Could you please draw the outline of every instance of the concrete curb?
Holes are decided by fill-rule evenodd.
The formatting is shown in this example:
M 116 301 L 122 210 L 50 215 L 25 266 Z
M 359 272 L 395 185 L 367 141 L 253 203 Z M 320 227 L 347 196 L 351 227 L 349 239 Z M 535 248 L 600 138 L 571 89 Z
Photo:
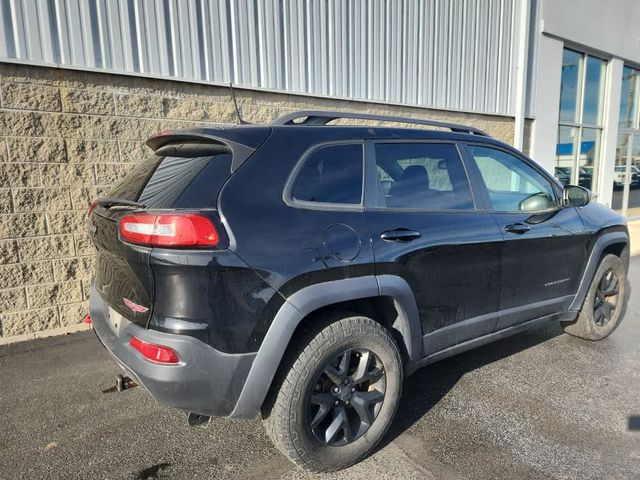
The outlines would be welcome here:
M 54 329 L 41 331 L 20 335 L 4 338 L 0 338 L 0 346 L 37 339 L 45 338 L 53 336 L 64 335 L 81 331 L 89 330 L 92 326 L 81 323 L 74 325 L 56 328 Z

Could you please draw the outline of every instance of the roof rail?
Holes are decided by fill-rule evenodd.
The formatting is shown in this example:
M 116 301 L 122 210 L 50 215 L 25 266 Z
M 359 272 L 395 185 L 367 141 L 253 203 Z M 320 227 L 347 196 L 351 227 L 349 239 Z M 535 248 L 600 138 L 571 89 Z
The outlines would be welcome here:
M 325 125 L 330 122 L 337 119 L 352 119 L 373 120 L 402 123 L 406 123 L 444 128 L 450 129 L 452 132 L 473 134 L 484 136 L 490 136 L 485 132 L 477 128 L 458 124 L 429 120 L 418 119 L 406 117 L 381 115 L 373 114 L 349 112 L 301 110 L 277 118 L 270 124 L 275 125 L 292 125 L 315 126 Z M 304 120 L 297 122 L 293 120 L 304 118 Z

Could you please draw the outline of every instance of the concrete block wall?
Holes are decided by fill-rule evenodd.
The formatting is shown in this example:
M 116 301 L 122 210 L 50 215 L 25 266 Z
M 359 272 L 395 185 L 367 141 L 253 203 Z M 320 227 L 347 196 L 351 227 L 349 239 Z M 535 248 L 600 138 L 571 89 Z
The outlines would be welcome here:
M 79 324 L 87 310 L 87 300 L 93 268 L 93 248 L 85 231 L 86 209 L 94 197 L 108 193 L 110 186 L 150 153 L 143 142 L 154 132 L 167 129 L 235 122 L 235 112 L 226 87 L 12 64 L 0 63 L 0 339 L 32 337 L 51 329 L 63 330 Z M 278 115 L 306 108 L 356 111 L 431 118 L 474 125 L 507 142 L 513 139 L 513 118 L 430 110 L 426 109 L 238 89 L 236 93 L 244 118 L 253 123 L 269 122 Z

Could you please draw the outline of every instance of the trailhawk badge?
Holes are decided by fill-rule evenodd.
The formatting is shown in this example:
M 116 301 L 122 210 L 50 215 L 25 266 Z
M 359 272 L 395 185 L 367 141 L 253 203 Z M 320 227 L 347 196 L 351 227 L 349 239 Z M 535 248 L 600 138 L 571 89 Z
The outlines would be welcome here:
M 149 308 L 137 304 L 128 299 L 123 297 L 123 301 L 126 306 L 134 312 L 137 313 L 143 313 L 148 312 Z

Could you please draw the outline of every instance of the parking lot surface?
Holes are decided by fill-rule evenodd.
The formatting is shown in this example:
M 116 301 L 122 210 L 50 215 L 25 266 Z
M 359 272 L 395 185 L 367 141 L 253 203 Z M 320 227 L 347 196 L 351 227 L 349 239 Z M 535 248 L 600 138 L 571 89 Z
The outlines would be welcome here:
M 111 392 L 117 367 L 90 331 L 0 347 L 0 478 L 75 478 L 146 479 L 236 478 L 249 479 L 365 478 L 369 480 L 388 478 L 483 479 L 541 478 L 620 479 L 640 478 L 640 430 L 632 429 L 640 412 L 640 257 L 633 258 L 630 275 L 633 290 L 627 314 L 620 328 L 606 341 L 591 343 L 568 336 L 554 323 L 431 365 L 407 379 L 396 422 L 376 453 L 365 461 L 339 474 L 318 476 L 298 470 L 273 448 L 257 419 L 246 422 L 215 418 L 207 428 L 189 428 L 183 415 L 158 404 L 139 387 L 120 393 Z

